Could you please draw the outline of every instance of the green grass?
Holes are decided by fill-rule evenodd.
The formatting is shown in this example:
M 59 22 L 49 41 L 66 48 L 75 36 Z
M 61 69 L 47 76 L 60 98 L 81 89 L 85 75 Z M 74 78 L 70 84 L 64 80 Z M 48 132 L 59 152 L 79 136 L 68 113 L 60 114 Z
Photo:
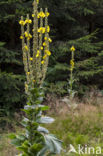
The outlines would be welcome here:
M 0 156 L 15 156 L 17 152 L 17 151 L 14 146 L 13 147 L 10 143 L 10 139 L 8 138 L 8 134 L 4 133 L 5 134 L 1 134 L 0 137 Z
M 47 126 L 44 126 L 48 128 L 50 132 L 54 134 L 63 141 L 63 148 L 67 151 L 69 150 L 69 145 L 72 144 L 77 150 L 78 144 L 81 144 L 82 146 L 86 145 L 95 147 L 100 146 L 103 150 L 103 106 L 97 106 L 85 105 L 81 105 L 77 107 L 77 109 L 71 112 L 71 111 L 66 112 L 65 114 L 61 114 L 57 115 L 58 114 L 52 115 L 55 117 L 55 121 L 54 123 Z M 10 143 L 10 141 L 7 133 L 4 133 L 0 135 L 0 156 L 14 156 L 17 151 L 16 150 Z M 61 156 L 65 156 L 69 154 L 65 154 L 68 152 L 65 152 L 61 154 Z M 76 156 L 76 154 L 70 154 L 68 155 L 70 156 Z M 16 131 L 20 131 L 20 128 L 19 130 Z M 90 155 L 92 156 L 92 154 Z M 102 152 L 103 154 L 103 151 Z

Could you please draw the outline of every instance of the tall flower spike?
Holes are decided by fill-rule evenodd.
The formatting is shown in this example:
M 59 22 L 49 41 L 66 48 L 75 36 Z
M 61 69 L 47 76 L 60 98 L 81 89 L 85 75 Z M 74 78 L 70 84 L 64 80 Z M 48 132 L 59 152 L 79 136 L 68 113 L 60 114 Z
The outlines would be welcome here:
M 39 46 L 40 56 L 38 60 L 39 64 L 38 62 L 38 77 L 40 80 L 42 75 L 41 66 L 41 62 L 43 49 L 41 49 L 43 42 L 43 35 L 40 31 L 39 36 Z M 40 21 L 40 28 L 43 27 L 43 18 L 41 16 Z M 41 7 L 40 12 L 43 12 L 43 9 Z
M 71 54 L 70 67 L 70 80 L 69 85 L 70 83 L 70 91 L 69 92 L 71 101 L 73 97 L 74 96 L 73 85 L 74 80 L 73 79 L 73 75 L 74 63 L 75 65 L 74 60 L 74 55 L 75 47 L 73 46 L 70 48 Z
M 27 74 L 29 69 L 28 68 L 27 56 L 27 52 L 25 48 L 26 45 L 25 44 L 24 29 L 24 25 L 21 24 L 21 36 L 23 37 L 22 41 L 22 45 L 23 57 L 24 69 L 26 74 L 27 80 L 27 82 L 29 82 L 29 78 Z M 20 21 L 24 21 L 23 16 L 21 16 L 21 20 Z M 21 22 L 19 22 L 19 23 L 20 23 Z
M 38 17 L 37 19 L 38 13 L 38 4 L 36 0 L 34 0 L 33 5 L 33 13 L 35 16 L 33 18 L 33 75 L 35 80 L 37 80 L 37 58 L 36 58 L 38 47 Z
M 27 22 L 27 33 L 28 35 L 26 39 L 27 44 L 28 48 L 27 54 L 28 56 L 28 65 L 30 73 L 31 73 L 31 62 L 29 61 L 31 56 L 30 55 L 30 39 L 29 41 L 30 28 L 29 24 L 31 23 Z M 29 14 L 27 14 L 27 18 L 28 22 L 30 19 L 29 18 Z
M 50 28 L 48 25 L 48 18 L 49 14 L 47 8 L 46 8 L 44 13 L 42 7 L 38 13 L 38 1 L 36 0 L 34 0 L 33 5 L 33 22 L 32 21 L 29 17 L 29 15 L 27 15 L 26 19 L 24 22 L 23 17 L 22 17 L 19 23 L 20 23 L 22 32 L 21 35 L 22 42 L 23 58 L 24 65 L 25 71 L 27 78 L 27 83 L 29 83 L 33 80 L 36 80 L 36 82 L 38 86 L 42 85 L 43 81 L 44 81 L 48 65 L 49 55 L 50 57 L 51 53 L 49 50 L 49 44 L 52 40 L 49 38 L 49 34 Z M 31 35 L 30 30 L 30 24 L 33 23 L 33 25 L 32 31 L 33 35 Z M 31 45 L 33 45 L 33 48 L 31 52 L 31 49 Z M 30 45 L 31 41 L 33 41 L 33 44 Z M 30 74 L 29 75 L 26 73 L 30 72 Z M 41 18 L 38 18 L 38 14 L 39 16 Z M 33 38 L 32 40 L 30 39 Z M 31 60 L 32 57 L 32 62 Z M 25 30 L 24 29 L 25 26 Z M 24 24 L 25 22 L 25 25 Z
M 41 82 L 42 84 L 44 80 L 46 75 L 48 65 L 49 57 L 50 56 L 45 57 L 45 51 L 49 51 L 49 40 L 48 42 L 49 35 L 47 30 L 48 24 L 48 17 L 46 15 L 45 19 L 45 29 L 46 29 L 44 40 L 46 41 L 42 44 L 44 45 L 44 56 L 43 56 L 45 59 L 43 64 L 42 65 L 42 78 Z M 47 14 L 48 10 L 46 7 L 45 11 L 45 15 Z M 46 37 L 48 39 L 46 40 L 45 39 Z

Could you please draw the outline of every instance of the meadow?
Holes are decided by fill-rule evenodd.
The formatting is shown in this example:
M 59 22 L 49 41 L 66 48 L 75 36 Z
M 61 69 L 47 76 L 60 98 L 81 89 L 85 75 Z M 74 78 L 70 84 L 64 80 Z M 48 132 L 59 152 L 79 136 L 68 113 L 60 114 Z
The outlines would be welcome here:
M 91 104 L 87 102 L 89 101 L 84 102 L 84 103 L 76 100 L 75 103 L 78 103 L 77 107 L 75 109 L 71 109 L 67 104 L 61 101 L 61 99 L 56 98 L 56 99 L 52 101 L 50 111 L 47 113 L 51 116 L 55 118 L 55 122 L 51 124 L 47 125 L 45 125 L 50 131 L 50 132 L 54 134 L 63 141 L 63 149 L 67 150 L 66 151 L 61 153 L 60 156 L 73 156 L 77 155 L 74 153 L 70 153 L 68 154 L 70 144 L 72 144 L 77 150 L 78 144 L 80 144 L 84 147 L 86 145 L 94 147 L 96 149 L 99 145 L 103 150 L 103 123 L 102 125 L 103 119 L 103 107 L 101 99 L 98 100 L 98 104 L 95 97 L 94 98 L 92 97 L 91 101 Z M 19 118 L 15 115 L 15 121 L 13 125 L 12 126 L 12 130 L 7 124 L 7 129 L 3 130 L 1 130 L 0 141 L 0 156 L 14 156 L 15 153 L 19 153 L 13 145 L 11 145 L 11 141 L 8 136 L 12 133 L 18 134 L 19 132 L 24 131 L 22 127 L 18 124 L 20 119 L 20 115 Z M 52 104 L 55 104 L 55 112 L 53 109 Z M 89 155 L 88 156 L 91 154 L 82 154 L 81 155 L 85 156 Z M 58 102 L 60 105 L 59 109 L 58 107 Z M 102 154 L 99 155 L 102 156 Z M 94 102 L 95 100 L 95 104 Z M 18 123 L 17 121 L 18 119 Z

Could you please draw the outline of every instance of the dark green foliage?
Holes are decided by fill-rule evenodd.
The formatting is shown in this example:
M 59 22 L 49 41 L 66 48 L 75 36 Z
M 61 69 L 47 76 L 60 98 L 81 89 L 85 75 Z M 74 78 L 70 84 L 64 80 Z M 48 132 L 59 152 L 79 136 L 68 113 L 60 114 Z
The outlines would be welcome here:
M 4 43 L 1 43 L 0 52 L 0 86 L 0 117 L 4 117 L 3 118 L 2 120 L 6 121 L 6 117 L 11 117 L 14 113 L 16 111 L 22 107 L 23 107 L 25 101 L 25 97 L 23 93 L 24 91 L 24 83 L 25 77 L 22 75 L 18 73 L 17 68 L 21 69 L 22 62 L 21 64 L 19 57 L 20 59 L 20 57 L 18 53 L 11 50 L 8 50 L 5 48 L 1 46 L 4 46 Z M 2 123 L 0 119 L 0 121 L 0 126 Z
M 53 42 L 51 49 L 52 53 L 50 60 L 47 77 L 46 78 L 47 85 L 50 92 L 54 92 L 60 95 L 67 93 L 67 89 L 69 76 L 70 73 L 69 68 L 69 62 L 71 57 L 70 52 L 70 48 L 73 43 L 76 48 L 75 61 L 75 67 L 74 74 L 76 81 L 74 85 L 75 90 L 78 90 L 78 86 L 81 95 L 90 85 L 96 85 L 101 89 L 103 89 L 103 49 L 102 51 L 103 45 L 102 41 L 103 32 L 102 27 L 103 29 L 103 1 L 101 0 L 50 0 L 52 1 L 46 0 L 40 0 L 40 6 L 44 7 L 48 6 L 50 14 L 51 15 L 49 21 L 51 28 L 51 35 Z M 7 86 L 7 89 L 0 90 L 2 105 L 3 107 L 4 103 L 3 100 L 5 96 L 9 97 L 8 93 L 12 90 L 10 89 L 14 87 L 15 95 L 13 94 L 12 98 L 8 99 L 7 97 L 5 102 L 10 103 L 10 99 L 11 101 L 10 107 L 15 106 L 15 102 L 18 99 L 19 104 L 17 105 L 21 106 L 24 102 L 20 102 L 21 98 L 21 93 L 23 89 L 23 85 L 22 81 L 24 78 L 19 76 L 23 74 L 22 57 L 20 41 L 19 39 L 20 33 L 20 27 L 18 23 L 21 15 L 26 15 L 27 13 L 31 13 L 32 4 L 32 0 L 26 1 L 28 0 L 1 0 L 0 3 L 0 66 L 1 72 L 0 81 L 2 85 Z M 6 76 L 6 80 L 3 80 L 4 72 Z M 21 82 L 18 87 L 19 80 Z M 13 82 L 13 84 L 11 83 L 8 82 Z M 96 33 L 95 31 L 98 29 Z M 6 75 L 9 74 L 9 76 Z
M 0 43 L 0 110 L 2 109 L 4 111 L 1 111 L 2 117 L 11 116 L 16 110 L 22 108 L 25 102 L 24 89 L 24 82 L 25 78 L 23 75 L 22 56 L 22 54 L 20 50 L 19 38 L 20 30 L 18 27 L 18 21 L 20 17 L 21 14 L 25 14 L 28 11 L 30 11 L 30 7 L 28 10 L 27 5 L 31 7 L 31 2 L 22 1 L 14 0 L 1 0 L 0 3 L 0 41 L 3 41 L 1 42 Z
M 11 73 L 7 74 L 9 73 L 1 72 L 0 75 L 0 98 L 1 96 L 0 101 L 0 108 L 1 108 L 5 109 L 5 113 L 7 113 L 7 114 L 14 111 L 16 107 L 17 108 L 20 108 L 22 106 L 23 102 L 22 102 L 24 98 L 24 95 L 22 94 L 24 86 L 23 85 L 23 81 L 24 81 L 23 77 L 22 77 L 19 75 L 15 75 Z
M 78 88 L 76 90 L 80 87 L 90 85 L 97 85 L 97 87 L 102 88 L 103 80 L 103 70 L 102 51 L 103 45 L 102 38 L 103 34 L 102 27 L 103 29 L 103 24 L 102 20 L 103 14 L 101 11 L 103 8 L 103 3 L 102 1 L 92 0 L 88 1 L 80 0 L 74 0 L 66 1 L 68 0 L 63 1 L 59 0 L 59 2 L 55 0 L 56 1 L 53 1 L 49 4 L 51 9 L 51 4 L 54 5 L 54 10 L 50 10 L 56 15 L 52 17 L 51 21 L 53 24 L 52 28 L 54 29 L 52 33 L 53 36 L 55 40 L 55 42 L 52 46 L 52 51 L 53 53 L 50 60 L 50 66 L 48 70 L 47 81 L 50 82 L 52 81 L 56 84 L 58 81 L 62 83 L 62 81 L 66 81 L 69 77 L 70 74 L 69 69 L 70 68 L 69 64 L 71 55 L 70 52 L 70 48 L 73 44 L 74 45 L 76 49 L 75 56 L 75 68 L 74 75 L 77 82 L 75 83 L 74 88 Z M 55 30 L 57 32 L 54 34 Z

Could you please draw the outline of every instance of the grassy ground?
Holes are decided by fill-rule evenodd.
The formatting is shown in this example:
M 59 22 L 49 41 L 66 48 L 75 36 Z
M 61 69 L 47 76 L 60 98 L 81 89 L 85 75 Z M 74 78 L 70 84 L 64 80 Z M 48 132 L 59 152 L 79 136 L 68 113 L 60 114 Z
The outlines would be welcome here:
M 76 149 L 78 148 L 78 144 L 80 144 L 84 147 L 85 145 L 89 146 L 93 146 L 96 149 L 97 146 L 99 146 L 103 149 L 103 106 L 102 105 L 96 106 L 83 104 L 79 104 L 77 108 L 74 110 L 69 110 L 69 108 L 62 108 L 62 112 L 57 114 L 54 113 L 52 116 L 56 119 L 54 123 L 47 126 L 46 127 L 51 131 L 49 132 L 53 133 L 59 138 L 63 141 L 63 146 L 65 150 L 66 148 L 66 152 L 62 153 L 61 156 L 76 156 L 76 154 L 68 154 L 69 146 L 71 143 Z M 8 136 L 11 132 L 10 131 L 8 132 L 2 132 L 2 134 L 0 136 L 0 156 L 12 156 L 16 155 L 17 152 L 15 148 L 10 143 Z M 20 127 L 19 130 L 17 128 L 17 132 L 20 131 Z M 103 154 L 99 155 L 102 156 Z M 102 149 L 102 153 L 103 153 L 103 151 Z M 82 155 L 84 156 L 86 154 Z

